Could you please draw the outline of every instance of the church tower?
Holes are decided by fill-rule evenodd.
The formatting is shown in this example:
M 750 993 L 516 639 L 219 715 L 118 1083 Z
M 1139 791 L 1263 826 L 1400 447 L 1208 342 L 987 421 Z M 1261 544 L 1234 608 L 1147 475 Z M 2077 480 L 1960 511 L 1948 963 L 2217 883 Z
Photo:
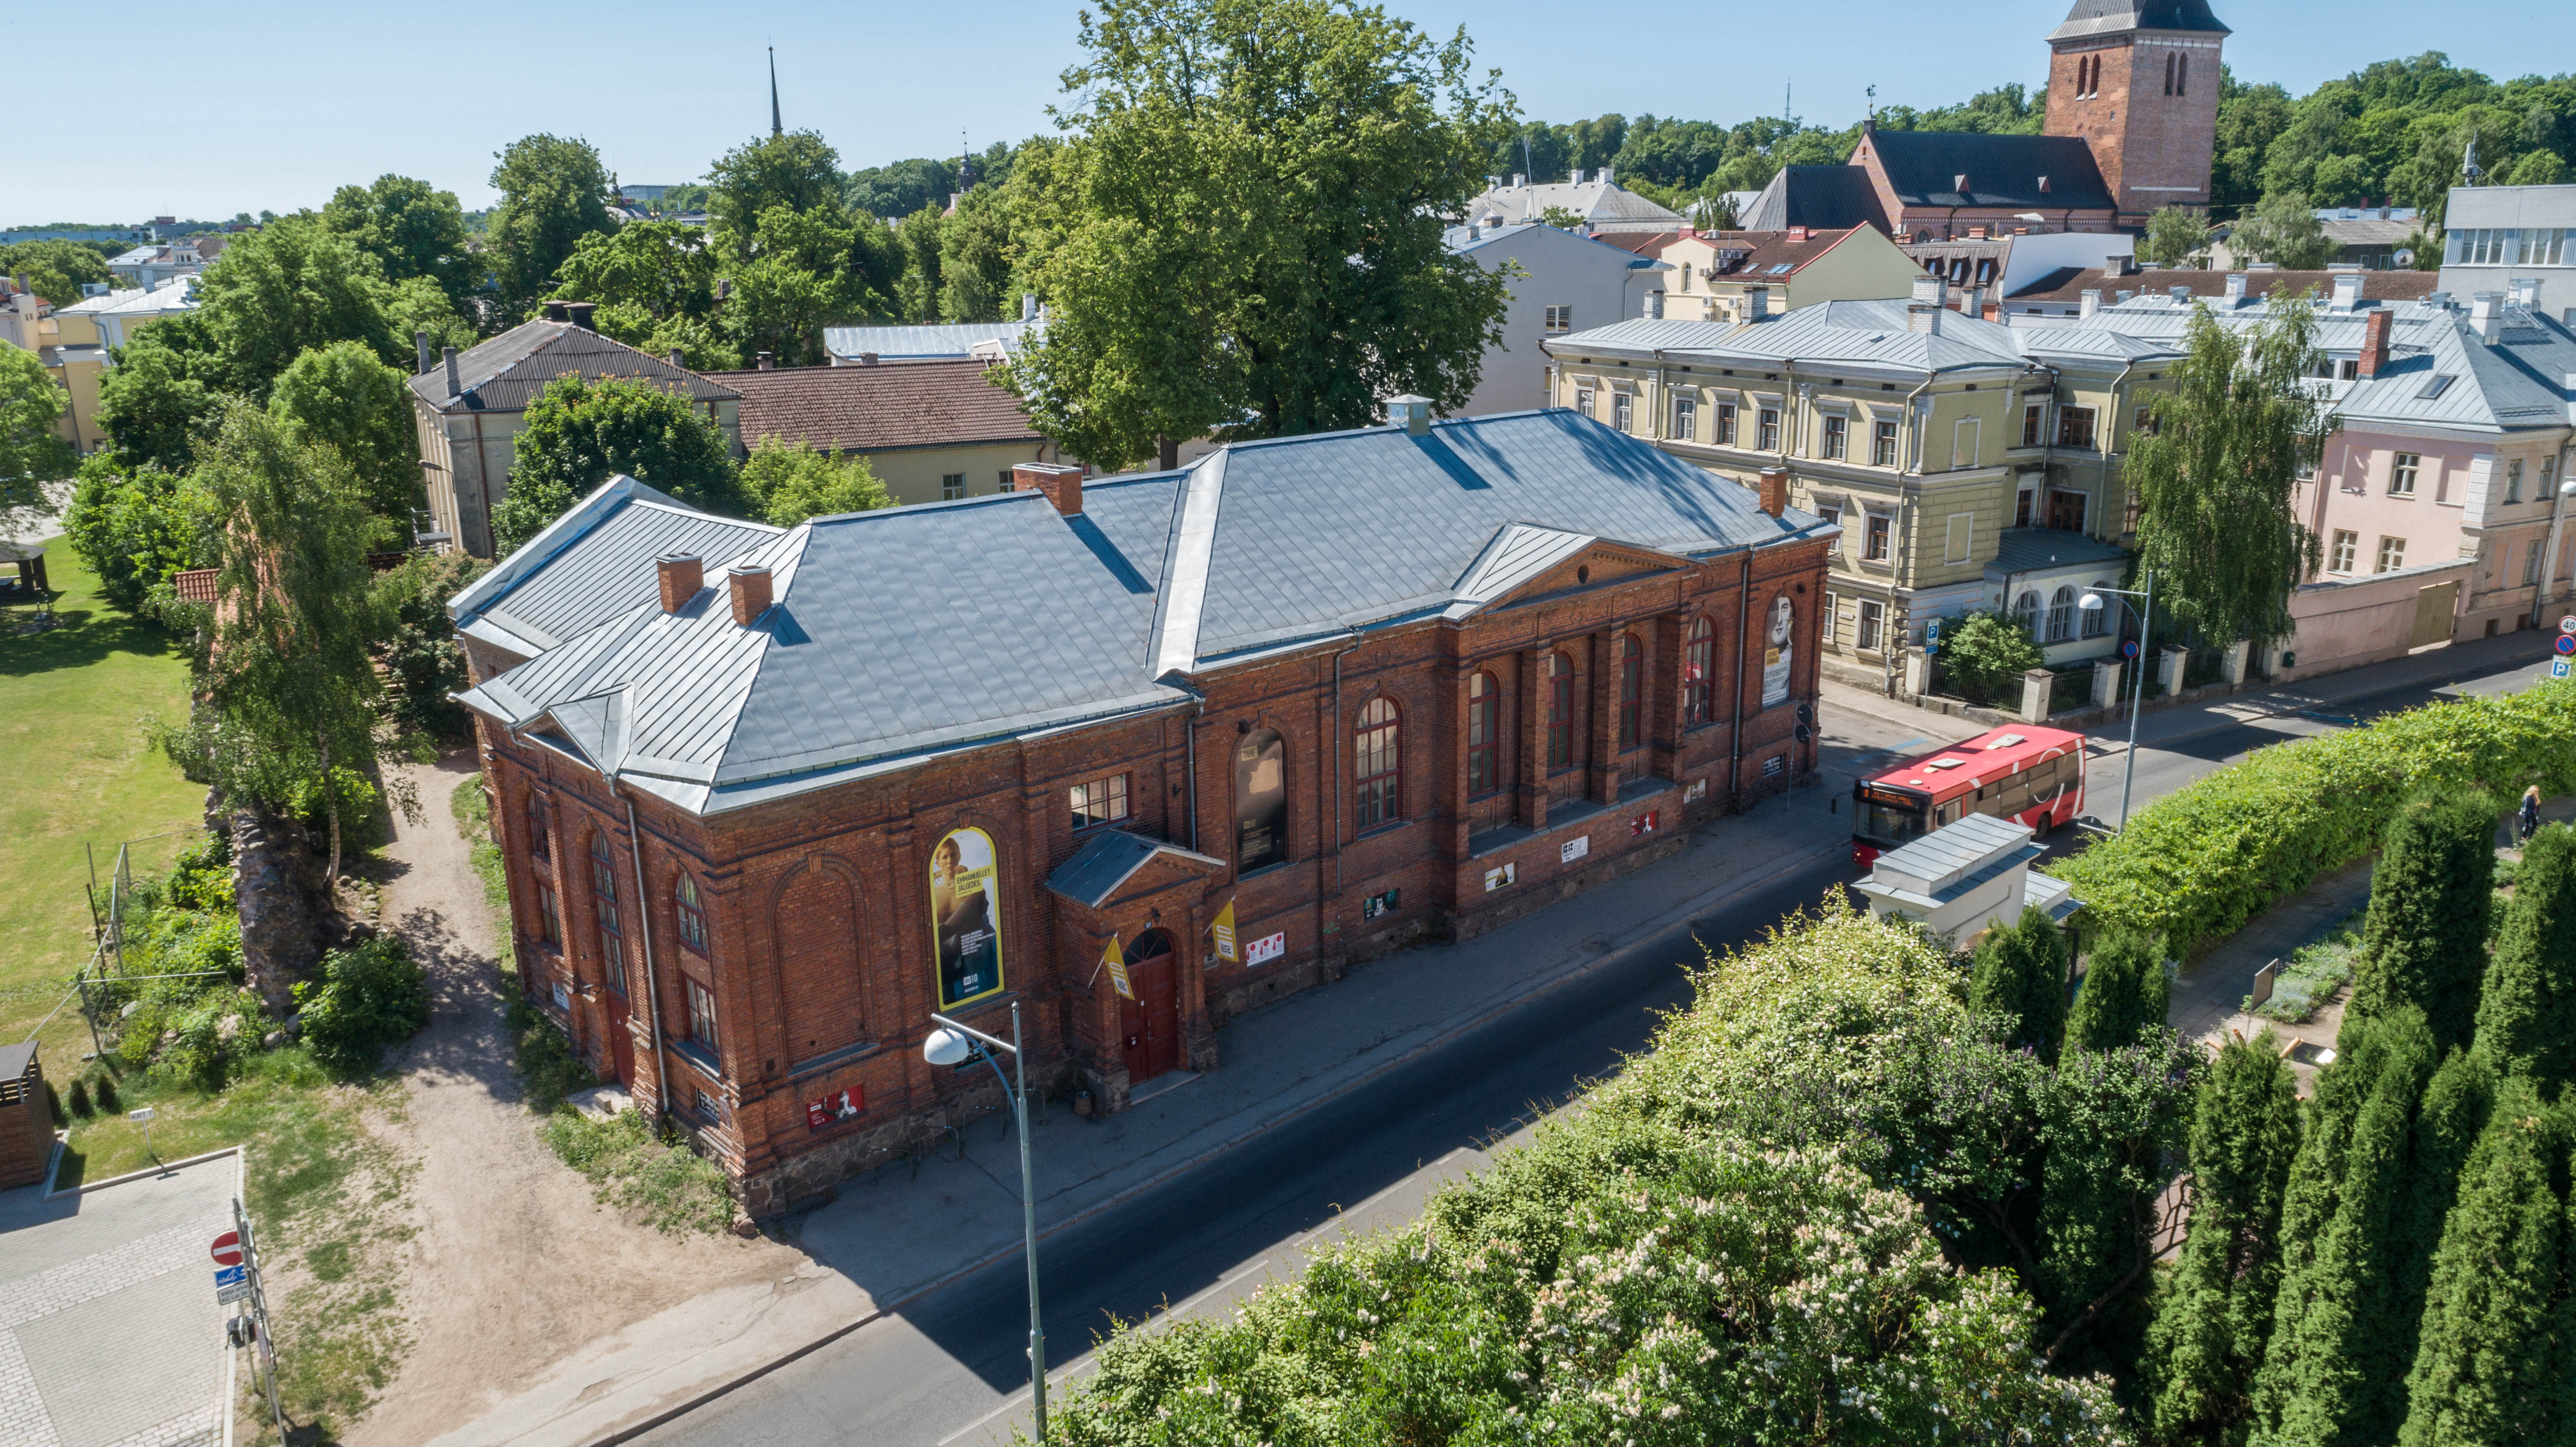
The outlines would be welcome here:
M 2207 0 L 2076 0 L 2067 18 L 2048 38 L 2052 54 L 2044 133 L 2085 139 L 2119 211 L 2119 224 L 2140 227 L 2155 210 L 2172 203 L 2203 210 L 2209 205 L 2223 39 L 2232 32 L 2211 13 Z

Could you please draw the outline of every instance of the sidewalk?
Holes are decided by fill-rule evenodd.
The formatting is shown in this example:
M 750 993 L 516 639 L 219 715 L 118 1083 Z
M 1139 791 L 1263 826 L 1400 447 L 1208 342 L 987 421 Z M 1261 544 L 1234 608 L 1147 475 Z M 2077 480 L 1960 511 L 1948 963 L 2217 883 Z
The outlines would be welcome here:
M 1296 995 L 1224 1026 L 1221 1069 L 1173 1083 L 1120 1115 L 1087 1121 L 1058 1106 L 1031 1120 L 1042 1236 L 1114 1207 L 1213 1156 L 1332 1099 L 1731 898 L 1840 857 L 1848 850 L 1850 816 L 1826 808 L 1828 787 L 1797 790 L 1696 829 L 1686 851 L 1466 943 L 1418 946 L 1353 968 L 1342 982 Z M 971 1124 L 959 1146 L 938 1159 L 882 1169 L 839 1186 L 836 1200 L 783 1223 L 782 1237 L 810 1261 L 777 1282 L 709 1293 L 585 1346 L 537 1386 L 437 1440 L 444 1447 L 514 1443 L 601 1443 L 624 1440 L 1022 1248 L 1017 1150 L 1001 1120 Z M 1867 752 L 1827 717 L 1841 753 Z

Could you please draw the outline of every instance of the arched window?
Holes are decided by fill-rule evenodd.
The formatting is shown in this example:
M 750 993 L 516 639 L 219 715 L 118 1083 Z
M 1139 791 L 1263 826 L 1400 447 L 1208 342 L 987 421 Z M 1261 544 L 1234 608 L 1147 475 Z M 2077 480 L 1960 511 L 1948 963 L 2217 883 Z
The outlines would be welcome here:
M 1551 653 L 1548 662 L 1547 768 L 1555 769 L 1572 767 L 1574 748 L 1574 706 L 1575 670 L 1570 660 L 1562 653 Z
M 2082 636 L 2088 639 L 2104 636 L 2111 631 L 2114 605 L 2106 594 L 2103 608 L 2080 610 Z M 2091 587 L 2098 589 L 2109 586 L 2105 581 L 2097 580 Z
M 679 935 L 684 945 L 702 955 L 708 953 L 708 926 L 699 891 L 692 878 L 684 873 L 679 876 L 674 892 Z
M 1644 649 L 1642 642 L 1633 635 L 1623 635 L 1621 642 L 1621 661 L 1618 729 L 1619 747 L 1624 750 L 1638 747 L 1642 741 L 1642 696 Z
M 550 856 L 550 839 L 547 813 L 541 797 L 532 793 L 528 798 L 527 817 L 530 834 L 528 852 L 533 860 L 547 860 Z
M 2164 69 L 2163 90 L 2165 96 L 2175 95 L 2176 67 L 2179 52 L 2168 52 Z
M 2034 590 L 2024 592 L 2015 602 L 2013 612 L 2014 619 L 2036 640 L 2040 624 L 2039 614 L 2041 605 L 2040 595 Z
M 1364 830 L 1401 819 L 1399 713 L 1393 700 L 1381 694 L 1363 707 L 1354 726 L 1355 829 Z
M 2077 590 L 2071 585 L 2061 585 L 2052 596 L 2047 614 L 2045 641 L 2050 644 L 2062 643 L 2073 637 Z
M 626 987 L 616 872 L 608 840 L 604 834 L 592 832 L 589 849 L 594 913 L 600 937 L 600 948 L 610 988 L 623 995 Z
M 2178 96 L 2187 96 L 2188 76 L 2188 53 L 2177 52 L 2174 94 Z
M 1714 625 L 1704 614 L 1693 621 L 1687 638 L 1683 674 L 1683 710 L 1685 726 L 1705 725 L 1713 720 Z
M 1489 794 L 1501 788 L 1499 742 L 1501 733 L 1500 686 L 1492 674 L 1480 671 L 1469 680 L 1467 714 L 1467 746 L 1468 786 L 1471 797 Z

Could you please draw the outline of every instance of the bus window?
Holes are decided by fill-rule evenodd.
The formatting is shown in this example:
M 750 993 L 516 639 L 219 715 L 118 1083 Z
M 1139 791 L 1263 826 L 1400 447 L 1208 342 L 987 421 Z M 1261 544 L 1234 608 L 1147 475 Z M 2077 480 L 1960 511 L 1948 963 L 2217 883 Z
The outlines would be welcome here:
M 1968 801 L 1963 798 L 1942 804 L 1936 810 L 1937 827 L 1945 827 L 1958 821 Z
M 1892 845 L 1905 843 L 1924 833 L 1922 811 L 1918 808 L 1905 808 L 1872 800 L 1860 802 L 1856 833 L 1865 837 Z

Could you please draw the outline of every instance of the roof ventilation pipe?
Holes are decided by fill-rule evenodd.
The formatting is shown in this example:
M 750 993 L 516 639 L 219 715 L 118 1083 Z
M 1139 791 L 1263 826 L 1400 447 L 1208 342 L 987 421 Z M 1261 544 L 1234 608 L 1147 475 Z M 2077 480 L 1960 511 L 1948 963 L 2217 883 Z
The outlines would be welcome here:
M 2491 346 L 2499 341 L 2501 331 L 2503 294 L 2495 291 L 2481 291 L 2472 294 L 2470 317 L 2472 327 L 2481 341 Z

